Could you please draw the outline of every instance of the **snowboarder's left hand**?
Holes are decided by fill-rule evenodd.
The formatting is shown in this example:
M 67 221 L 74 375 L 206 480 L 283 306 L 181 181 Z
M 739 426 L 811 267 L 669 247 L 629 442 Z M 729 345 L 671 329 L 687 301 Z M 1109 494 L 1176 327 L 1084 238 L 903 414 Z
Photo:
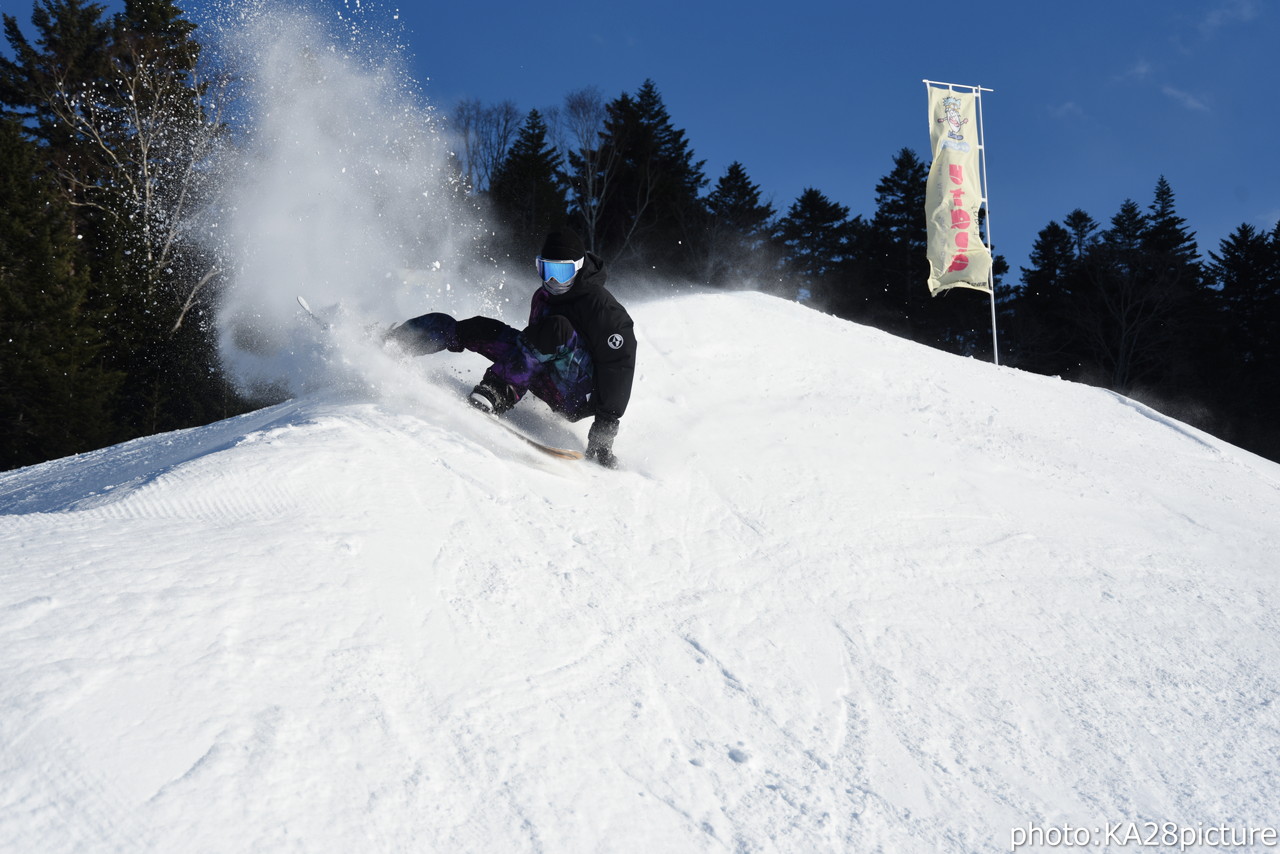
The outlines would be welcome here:
M 620 427 L 618 419 L 601 415 L 597 415 L 589 431 L 586 458 L 594 461 L 607 468 L 617 468 L 617 460 L 612 451 L 612 445 Z

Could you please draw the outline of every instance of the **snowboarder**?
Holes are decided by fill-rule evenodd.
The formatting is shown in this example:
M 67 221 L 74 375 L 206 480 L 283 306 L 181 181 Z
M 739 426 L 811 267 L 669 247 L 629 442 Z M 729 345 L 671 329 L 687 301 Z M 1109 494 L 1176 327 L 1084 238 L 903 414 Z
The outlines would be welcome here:
M 595 253 L 587 252 L 579 235 L 564 227 L 548 234 L 535 264 L 543 284 L 532 295 L 528 326 L 519 331 L 496 319 L 480 316 L 459 321 L 444 313 L 429 313 L 409 320 L 389 331 L 385 339 L 413 355 L 471 350 L 493 362 L 468 399 L 476 407 L 500 417 L 529 391 L 572 422 L 594 415 L 585 456 L 609 468 L 617 466 L 612 446 L 630 397 L 634 375 L 636 346 L 631 317 L 605 286 L 605 264 Z

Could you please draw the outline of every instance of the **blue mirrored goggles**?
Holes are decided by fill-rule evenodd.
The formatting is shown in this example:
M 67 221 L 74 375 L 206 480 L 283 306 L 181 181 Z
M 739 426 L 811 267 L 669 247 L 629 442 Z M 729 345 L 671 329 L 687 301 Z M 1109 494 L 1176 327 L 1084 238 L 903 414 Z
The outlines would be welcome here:
M 537 271 L 544 282 L 548 282 L 553 279 L 562 284 L 570 281 L 582 267 L 585 259 L 580 259 L 568 261 L 552 260 L 545 259 L 539 256 L 536 260 Z

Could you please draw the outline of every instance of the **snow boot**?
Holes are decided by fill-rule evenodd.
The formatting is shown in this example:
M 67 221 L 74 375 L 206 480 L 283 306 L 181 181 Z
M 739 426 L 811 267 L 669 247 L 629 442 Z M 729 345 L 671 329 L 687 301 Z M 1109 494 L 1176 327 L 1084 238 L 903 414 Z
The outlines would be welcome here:
M 487 377 L 471 391 L 469 402 L 478 409 L 496 416 L 500 416 L 511 409 L 517 400 L 514 390 L 507 384 L 490 377 Z

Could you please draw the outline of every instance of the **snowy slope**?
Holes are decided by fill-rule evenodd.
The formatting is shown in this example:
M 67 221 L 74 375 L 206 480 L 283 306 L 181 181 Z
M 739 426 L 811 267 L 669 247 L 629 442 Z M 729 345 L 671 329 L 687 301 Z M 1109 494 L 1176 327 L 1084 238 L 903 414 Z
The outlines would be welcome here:
M 1277 547 L 1280 543 L 1280 468 L 1104 391 L 962 360 L 758 294 L 717 294 L 633 305 L 642 347 L 636 393 L 617 444 L 623 472 L 544 459 L 455 401 L 484 366 L 478 356 L 447 353 L 388 369 L 377 386 L 314 394 L 254 414 L 0 475 L 0 849 L 7 851 L 1007 851 L 1011 828 L 1149 821 L 1264 826 L 1280 818 Z M 585 423 L 549 434 L 583 441 Z

